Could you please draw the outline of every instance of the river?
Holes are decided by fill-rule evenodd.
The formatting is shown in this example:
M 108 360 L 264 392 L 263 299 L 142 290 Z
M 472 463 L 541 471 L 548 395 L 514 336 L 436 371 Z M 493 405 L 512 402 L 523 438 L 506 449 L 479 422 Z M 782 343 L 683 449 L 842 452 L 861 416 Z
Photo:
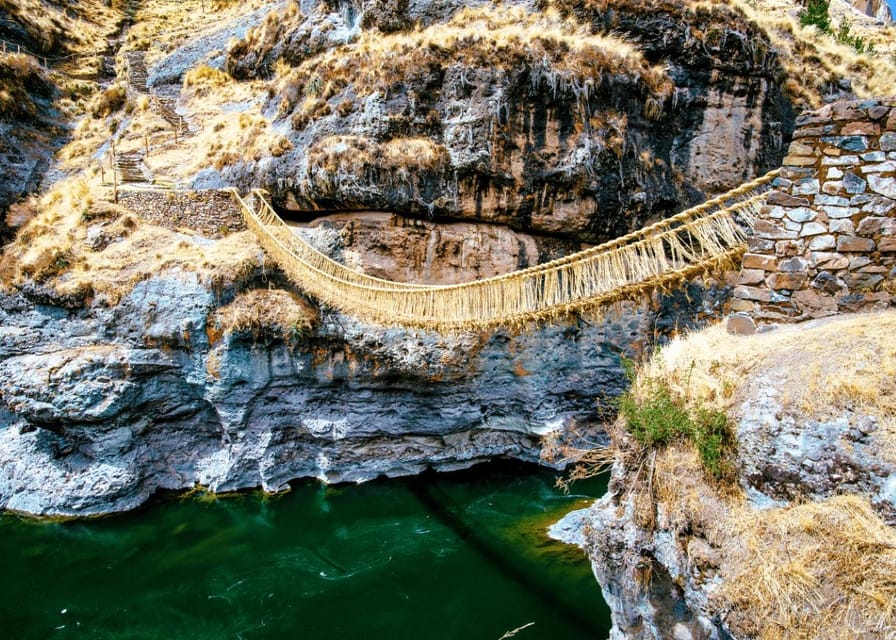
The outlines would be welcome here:
M 606 638 L 610 617 L 582 551 L 547 539 L 544 528 L 572 509 L 586 505 L 606 488 L 600 479 L 575 488 L 580 494 L 565 496 L 553 487 L 555 473 L 519 464 L 493 463 L 469 471 L 330 487 L 311 481 L 296 482 L 292 491 L 274 497 L 252 492 L 217 498 L 202 494 L 161 498 L 137 512 L 86 521 L 50 522 L 0 515 L 0 549 L 4 579 L 0 588 L 0 638 L 155 638 L 448 639 L 497 639 L 516 628 L 519 640 Z

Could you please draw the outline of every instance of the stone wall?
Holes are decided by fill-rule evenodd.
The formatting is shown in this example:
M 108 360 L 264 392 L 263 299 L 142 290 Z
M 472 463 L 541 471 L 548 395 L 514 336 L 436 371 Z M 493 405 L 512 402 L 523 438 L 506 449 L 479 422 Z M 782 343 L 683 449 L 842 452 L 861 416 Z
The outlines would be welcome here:
M 732 310 L 746 314 L 759 324 L 800 321 L 845 312 L 885 308 L 893 304 L 896 291 L 896 109 L 896 98 L 835 103 L 800 117 L 779 178 L 775 182 L 755 227 L 737 280 Z
M 232 232 L 246 229 L 238 207 L 229 192 L 214 190 L 188 191 L 167 191 L 121 190 L 119 194 L 119 203 L 140 217 L 154 224 L 175 230 L 187 229 L 208 237 L 217 238 Z

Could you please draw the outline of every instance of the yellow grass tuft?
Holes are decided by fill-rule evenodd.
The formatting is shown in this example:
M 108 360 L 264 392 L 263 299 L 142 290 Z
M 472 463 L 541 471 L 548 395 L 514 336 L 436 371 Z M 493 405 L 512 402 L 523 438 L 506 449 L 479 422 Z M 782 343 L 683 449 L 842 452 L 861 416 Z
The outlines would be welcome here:
M 225 86 L 234 81 L 228 74 L 204 64 L 201 64 L 190 70 L 184 75 L 183 86 L 186 88 L 193 88 L 198 91 L 209 88 Z
M 0 120 L 12 120 L 16 118 L 34 118 L 38 116 L 39 110 L 34 102 L 35 94 L 39 93 L 46 97 L 51 94 L 50 85 L 45 73 L 33 57 L 22 54 L 6 54 L 0 53 Z
M 217 311 L 214 316 L 215 325 L 225 334 L 240 332 L 250 332 L 256 336 L 264 335 L 270 332 L 278 334 L 287 340 L 310 334 L 319 321 L 318 311 L 305 300 L 290 292 L 270 289 L 257 289 L 241 293 L 229 304 Z
M 34 43 L 31 49 L 34 53 L 56 57 L 67 52 L 91 55 L 98 49 L 105 49 L 107 37 L 113 33 L 123 14 L 124 4 L 121 0 L 81 0 L 76 3 L 52 3 L 39 0 L 0 0 L 0 13 L 8 15 L 21 25 Z

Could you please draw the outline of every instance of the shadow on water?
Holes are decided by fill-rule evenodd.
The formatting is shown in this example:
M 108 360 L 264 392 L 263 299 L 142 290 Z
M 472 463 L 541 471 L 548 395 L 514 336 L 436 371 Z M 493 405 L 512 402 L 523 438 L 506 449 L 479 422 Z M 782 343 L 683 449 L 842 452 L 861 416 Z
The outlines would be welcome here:
M 597 623 L 594 615 L 588 615 L 582 610 L 557 594 L 550 583 L 546 583 L 538 573 L 524 563 L 512 547 L 508 547 L 506 541 L 471 518 L 464 517 L 465 511 L 458 506 L 438 478 L 436 472 L 429 471 L 407 481 L 410 488 L 421 504 L 496 569 L 515 581 L 524 589 L 533 594 L 585 634 L 593 634 L 608 631 L 605 626 Z M 506 470 L 512 472 L 512 466 Z
M 498 639 L 507 631 L 535 622 L 518 633 L 519 640 L 572 640 L 607 637 L 610 617 L 582 551 L 546 539 L 545 528 L 569 511 L 587 504 L 581 497 L 564 496 L 552 486 L 556 474 L 530 466 L 496 463 L 453 474 L 427 474 L 419 478 L 375 481 L 361 485 L 323 486 L 313 481 L 297 482 L 290 493 L 270 497 L 250 492 L 219 499 L 195 496 L 159 501 L 136 512 L 97 520 L 41 523 L 0 514 L 0 553 L 5 577 L 0 583 L 0 638 L 295 638 L 318 640 L 353 638 L 400 640 Z M 585 492 L 594 497 L 605 489 L 599 482 Z

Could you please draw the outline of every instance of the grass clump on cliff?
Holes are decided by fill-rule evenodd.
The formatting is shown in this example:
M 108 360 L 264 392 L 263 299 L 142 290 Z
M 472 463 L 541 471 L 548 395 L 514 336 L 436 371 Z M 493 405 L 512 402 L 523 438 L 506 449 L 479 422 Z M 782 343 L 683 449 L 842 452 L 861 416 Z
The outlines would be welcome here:
M 633 387 L 619 398 L 619 411 L 628 431 L 637 442 L 648 448 L 665 446 L 675 441 L 691 442 L 696 448 L 705 472 L 715 480 L 730 478 L 733 470 L 730 459 L 735 443 L 724 412 L 700 406 L 688 406 L 685 396 L 677 394 L 662 379 L 651 377 L 636 378 L 633 365 L 627 361 L 625 365 Z
M 620 420 L 609 428 L 615 461 L 626 469 L 624 480 L 614 478 L 621 501 L 639 526 L 676 546 L 673 555 L 687 559 L 690 580 L 709 585 L 707 613 L 719 617 L 734 636 L 770 640 L 807 640 L 893 638 L 896 616 L 896 529 L 886 523 L 866 496 L 835 495 L 768 508 L 751 500 L 744 488 L 753 482 L 745 476 L 725 485 L 708 481 L 702 452 L 673 433 L 689 429 L 688 406 L 723 413 L 734 426 L 758 399 L 773 397 L 776 406 L 768 416 L 768 431 L 760 434 L 775 443 L 777 421 L 826 421 L 872 415 L 878 422 L 868 444 L 882 461 L 896 462 L 896 312 L 885 312 L 816 321 L 752 336 L 731 336 L 720 325 L 674 340 L 639 369 L 632 400 L 635 419 Z M 829 495 L 852 490 L 848 480 L 838 484 L 832 476 Z M 646 458 L 638 447 L 651 440 L 669 444 L 651 449 Z
M 829 12 L 829 0 L 808 0 L 806 7 L 799 15 L 799 21 L 801 26 L 816 26 L 821 32 L 830 33 L 831 27 Z
M 97 49 L 102 50 L 106 49 L 106 38 L 114 32 L 116 26 L 123 16 L 125 0 L 81 0 L 77 3 L 40 0 L 0 0 L 0 13 L 7 15 L 16 24 L 21 26 L 30 41 L 25 46 L 36 53 L 56 56 L 66 52 L 92 56 Z
M 376 92 L 400 92 L 416 76 L 428 76 L 436 69 L 445 70 L 454 65 L 507 71 L 514 68 L 529 68 L 533 83 L 544 83 L 556 92 L 563 87 L 575 85 L 581 91 L 597 91 L 604 78 L 642 83 L 646 94 L 665 96 L 671 93 L 672 85 L 664 66 L 650 64 L 633 45 L 617 37 L 592 34 L 588 28 L 550 8 L 542 13 L 532 13 L 521 7 L 499 5 L 462 9 L 444 24 L 386 35 L 371 31 L 363 32 L 354 43 L 310 58 L 291 70 L 282 70 L 276 93 L 280 98 L 279 113 L 281 117 L 292 113 L 297 126 L 304 126 L 310 120 L 330 113 L 336 105 L 329 102 L 351 83 L 354 96 L 360 100 Z
M 240 293 L 231 303 L 219 309 L 214 315 L 214 326 L 225 335 L 235 333 L 248 332 L 256 339 L 267 336 L 279 337 L 288 342 L 294 342 L 310 334 L 319 322 L 319 315 L 316 309 L 307 301 L 290 292 L 276 289 L 257 289 Z

